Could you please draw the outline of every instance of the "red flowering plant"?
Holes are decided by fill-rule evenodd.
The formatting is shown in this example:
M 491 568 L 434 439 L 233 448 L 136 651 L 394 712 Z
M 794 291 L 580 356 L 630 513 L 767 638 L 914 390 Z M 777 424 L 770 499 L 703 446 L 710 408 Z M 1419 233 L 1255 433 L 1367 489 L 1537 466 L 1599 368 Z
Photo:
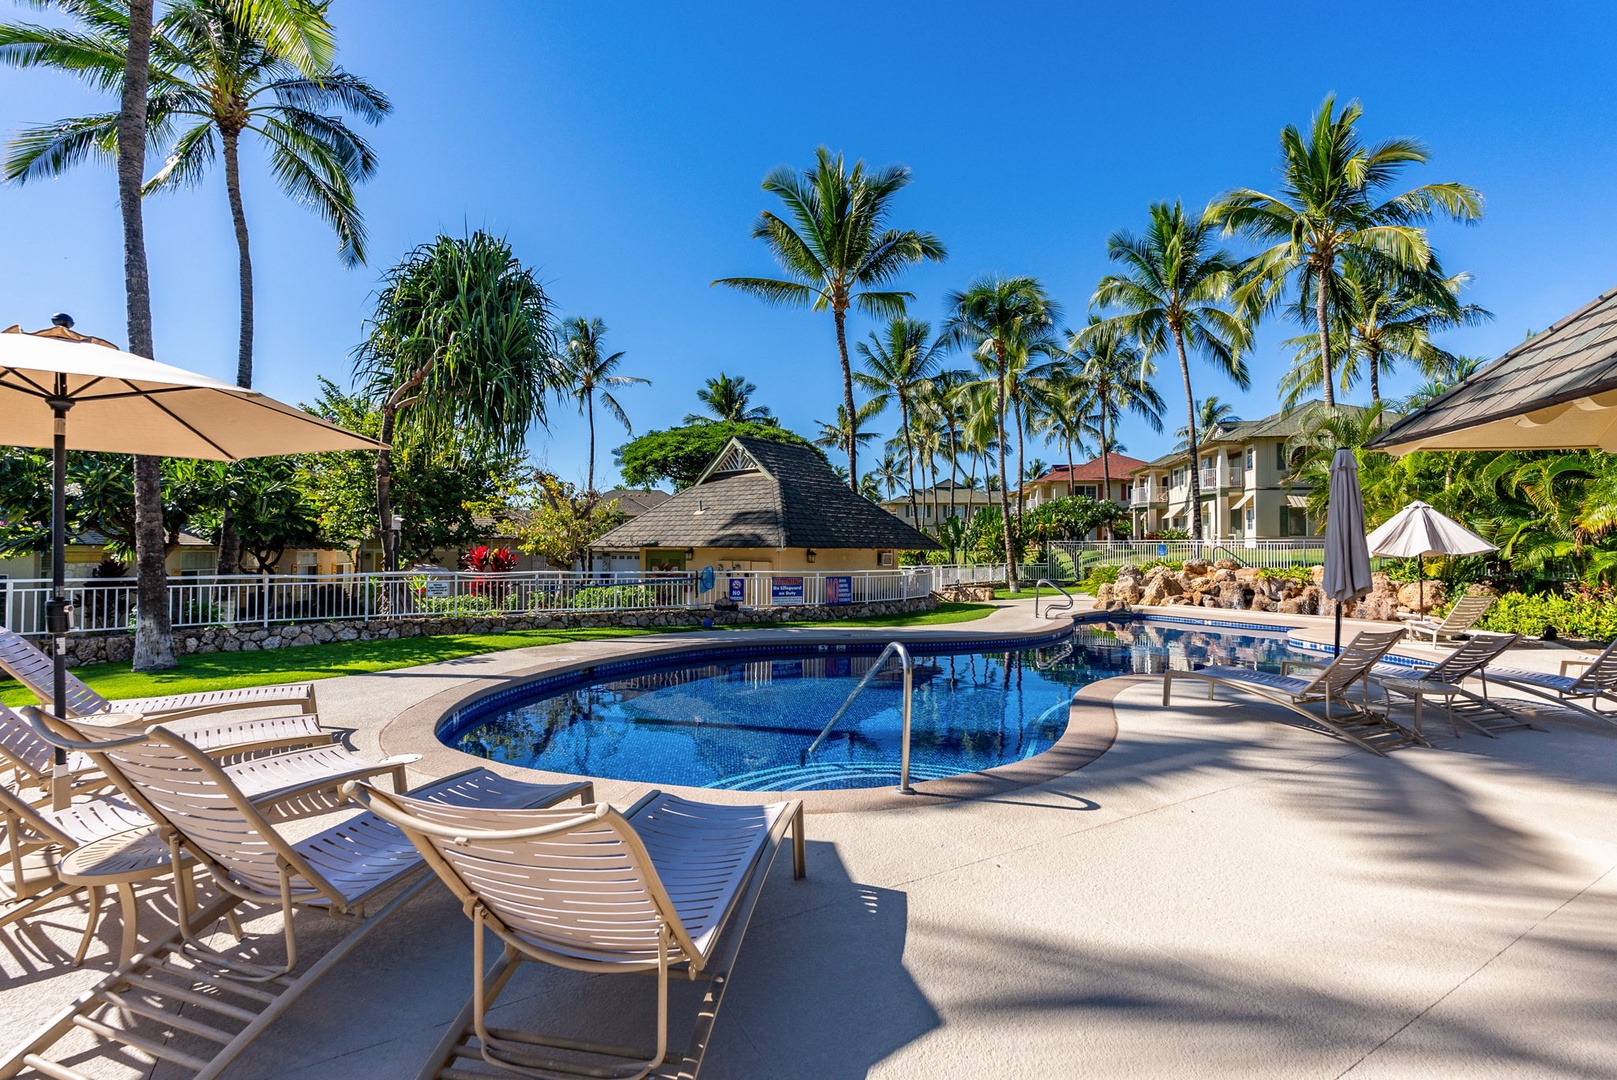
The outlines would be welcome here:
M 517 555 L 505 547 L 491 548 L 486 545 L 477 545 L 466 552 L 461 559 L 462 569 L 478 574 L 508 573 L 516 567 Z M 475 595 L 502 597 L 509 587 L 508 583 L 491 581 L 474 580 L 469 590 Z

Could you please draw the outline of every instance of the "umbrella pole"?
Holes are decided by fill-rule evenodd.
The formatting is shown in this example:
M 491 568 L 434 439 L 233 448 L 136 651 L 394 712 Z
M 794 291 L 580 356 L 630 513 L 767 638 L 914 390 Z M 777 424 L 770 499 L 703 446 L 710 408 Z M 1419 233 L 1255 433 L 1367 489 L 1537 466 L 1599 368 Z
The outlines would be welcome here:
M 46 629 L 53 642 L 53 674 L 51 712 L 66 717 L 66 649 L 71 610 L 65 585 L 66 426 L 68 410 L 74 403 L 67 395 L 66 374 L 58 374 L 54 396 L 46 400 L 53 410 L 54 426 L 52 453 L 53 476 L 51 541 L 52 593 L 46 607 Z M 70 779 L 68 775 L 66 751 L 57 746 L 54 750 L 51 787 L 52 805 L 56 810 L 66 807 L 70 801 Z
M 1417 555 L 1417 573 L 1419 616 L 1424 618 L 1426 614 L 1424 603 L 1424 555 Z
M 1339 655 L 1341 651 L 1342 617 L 1342 603 L 1339 601 L 1335 601 L 1335 624 L 1334 647 L 1335 653 Z

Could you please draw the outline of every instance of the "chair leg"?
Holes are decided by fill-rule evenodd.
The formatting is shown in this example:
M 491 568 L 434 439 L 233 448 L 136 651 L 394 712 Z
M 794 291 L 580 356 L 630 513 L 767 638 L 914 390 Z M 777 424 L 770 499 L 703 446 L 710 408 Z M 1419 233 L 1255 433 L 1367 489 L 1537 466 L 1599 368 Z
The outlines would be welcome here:
M 85 929 L 73 961 L 73 966 L 80 966 L 83 962 L 98 925 L 102 898 L 101 886 L 87 886 L 87 897 L 88 909 Z
M 792 826 L 793 844 L 793 872 L 794 879 L 803 879 L 806 874 L 806 848 L 804 830 L 804 811 L 800 802 L 794 813 L 794 818 Z
M 134 956 L 138 947 L 138 910 L 133 885 L 127 882 L 118 882 L 117 887 L 123 923 L 120 953 L 118 963 L 120 968 L 127 964 Z

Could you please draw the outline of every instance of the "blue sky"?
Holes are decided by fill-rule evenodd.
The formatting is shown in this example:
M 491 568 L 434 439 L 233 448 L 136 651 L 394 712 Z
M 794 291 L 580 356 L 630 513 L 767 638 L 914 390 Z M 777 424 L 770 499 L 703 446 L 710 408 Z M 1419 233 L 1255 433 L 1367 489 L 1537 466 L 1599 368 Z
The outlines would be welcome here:
M 1197 207 L 1229 186 L 1273 187 L 1280 127 L 1305 122 L 1328 91 L 1364 102 L 1366 137 L 1418 136 L 1434 157 L 1408 181 L 1463 180 L 1484 192 L 1488 215 L 1478 227 L 1435 226 L 1434 239 L 1449 269 L 1474 273 L 1469 299 L 1496 312 L 1494 323 L 1448 336 L 1451 349 L 1492 356 L 1615 285 L 1617 142 L 1610 133 L 1617 9 L 1598 3 L 1261 4 L 1006 4 L 706 5 L 340 0 L 332 6 L 344 63 L 392 96 L 396 114 L 372 133 L 382 169 L 361 194 L 371 233 L 371 267 L 344 270 L 325 225 L 275 191 L 260 156 L 249 152 L 243 171 L 257 276 L 259 388 L 290 401 L 309 400 L 318 373 L 345 382 L 378 274 L 415 243 L 477 227 L 504 234 L 541 274 L 561 313 L 603 317 L 630 373 L 655 381 L 622 395 L 637 430 L 668 426 L 695 407 L 694 389 L 721 369 L 756 381 L 759 399 L 800 432 L 833 415 L 840 392 L 829 316 L 773 308 L 707 283 L 718 276 L 771 273 L 771 260 L 747 228 L 768 201 L 757 183 L 775 165 L 806 166 L 820 143 L 877 164 L 907 163 L 916 181 L 899 199 L 895 225 L 935 231 L 950 247 L 949 261 L 908 275 L 913 315 L 942 322 L 944 294 L 985 273 L 1035 274 L 1080 322 L 1114 229 L 1139 227 L 1151 200 L 1180 198 Z M 62 180 L 0 189 L 0 323 L 44 326 L 53 310 L 71 311 L 82 330 L 123 341 L 124 310 L 113 172 L 93 164 Z M 235 353 L 235 253 L 221 179 L 216 174 L 197 189 L 148 201 L 158 358 L 231 379 Z M 0 130 L 72 115 L 104 104 L 61 75 L 0 70 Z M 1275 342 L 1297 331 L 1278 321 L 1263 329 L 1247 394 L 1200 366 L 1197 395 L 1217 394 L 1250 418 L 1272 412 L 1281 361 Z M 534 456 L 572 480 L 584 475 L 584 425 L 563 405 L 529 441 Z M 1121 432 L 1130 453 L 1149 458 L 1173 441 L 1130 421 Z M 609 419 L 599 434 L 603 461 L 624 436 Z M 1178 403 L 1177 382 L 1163 378 L 1163 395 Z M 42 17 L 19 4 L 11 18 Z

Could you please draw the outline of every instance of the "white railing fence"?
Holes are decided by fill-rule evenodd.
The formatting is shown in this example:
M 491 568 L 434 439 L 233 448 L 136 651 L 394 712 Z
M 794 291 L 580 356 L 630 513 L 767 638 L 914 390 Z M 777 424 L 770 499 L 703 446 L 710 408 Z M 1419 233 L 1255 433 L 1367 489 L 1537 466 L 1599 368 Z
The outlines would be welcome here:
M 170 615 L 174 628 L 256 625 L 296 622 L 491 615 L 515 616 L 704 607 L 725 599 L 746 607 L 883 602 L 923 597 L 934 589 L 932 567 L 905 567 L 892 570 L 832 572 L 721 571 L 598 573 L 547 571 L 488 574 L 438 571 L 328 575 L 251 575 L 170 577 L 168 587 Z M 69 580 L 75 632 L 132 629 L 138 602 L 133 578 Z M 23 635 L 43 635 L 45 604 L 51 589 L 47 579 L 8 579 L 0 602 L 0 622 Z
M 1164 561 L 1181 562 L 1195 557 L 1212 561 L 1228 558 L 1248 567 L 1281 569 L 1322 564 L 1324 555 L 1324 537 L 1289 539 L 1151 540 L 1060 542 L 1050 544 L 1050 569 L 1068 575 L 1067 580 L 1084 578 L 1096 566 L 1142 565 Z M 1051 580 L 1063 580 L 1050 573 Z

